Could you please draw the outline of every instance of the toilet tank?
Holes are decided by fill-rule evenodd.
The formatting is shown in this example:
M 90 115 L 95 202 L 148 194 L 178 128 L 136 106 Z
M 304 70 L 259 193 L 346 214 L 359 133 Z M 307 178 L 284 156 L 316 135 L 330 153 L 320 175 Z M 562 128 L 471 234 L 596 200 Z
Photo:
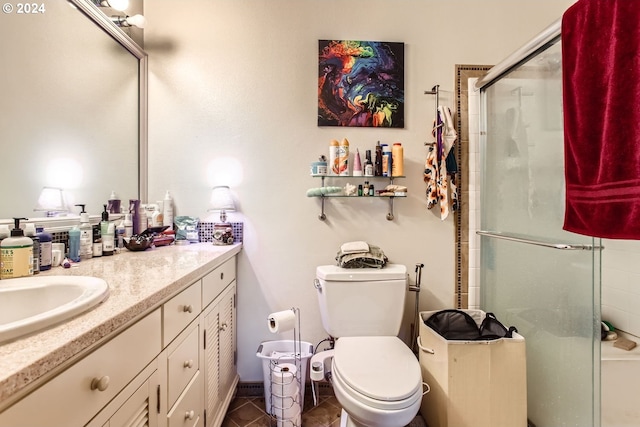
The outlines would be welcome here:
M 317 266 L 315 285 L 324 329 L 333 337 L 356 336 L 397 336 L 400 330 L 407 288 L 407 273 L 405 265 L 387 264 L 383 269 L 374 268 L 346 269 L 333 265 Z

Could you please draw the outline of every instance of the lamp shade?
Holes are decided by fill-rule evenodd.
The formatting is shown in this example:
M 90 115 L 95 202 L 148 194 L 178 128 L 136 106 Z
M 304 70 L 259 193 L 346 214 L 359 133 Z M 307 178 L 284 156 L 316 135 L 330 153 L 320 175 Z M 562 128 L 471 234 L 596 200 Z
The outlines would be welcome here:
M 34 211 L 57 212 L 68 212 L 69 208 L 63 189 L 52 187 L 44 187 L 42 190 L 38 199 L 37 205 Z
M 213 188 L 210 201 L 210 207 L 209 211 L 236 211 L 235 205 L 228 186 L 217 186 Z

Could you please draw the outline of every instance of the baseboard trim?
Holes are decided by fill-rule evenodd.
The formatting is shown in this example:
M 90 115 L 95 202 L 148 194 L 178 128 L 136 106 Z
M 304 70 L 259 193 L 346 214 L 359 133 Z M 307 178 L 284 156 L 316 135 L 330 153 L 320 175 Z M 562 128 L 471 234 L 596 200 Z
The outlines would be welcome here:
M 264 397 L 264 382 L 238 382 L 236 389 L 236 397 Z M 331 384 L 327 382 L 316 382 L 314 385 L 319 396 L 330 396 L 334 395 Z M 305 395 L 311 395 L 311 384 L 307 382 L 305 389 Z

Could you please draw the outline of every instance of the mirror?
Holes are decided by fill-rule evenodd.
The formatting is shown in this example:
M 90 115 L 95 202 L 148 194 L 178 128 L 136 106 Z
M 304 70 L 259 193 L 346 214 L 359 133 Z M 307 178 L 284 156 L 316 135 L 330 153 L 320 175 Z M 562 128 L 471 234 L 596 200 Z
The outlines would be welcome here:
M 89 0 L 43 0 L 32 4 L 6 3 L 0 21 L 0 54 L 4 61 L 0 69 L 0 159 L 0 218 L 23 216 L 29 218 L 45 216 L 45 212 L 34 212 L 42 187 L 60 187 L 64 189 L 70 204 L 83 203 L 90 214 L 99 214 L 114 189 L 127 209 L 129 198 L 146 199 L 146 54 Z M 73 207 L 72 214 L 79 214 L 79 208 Z

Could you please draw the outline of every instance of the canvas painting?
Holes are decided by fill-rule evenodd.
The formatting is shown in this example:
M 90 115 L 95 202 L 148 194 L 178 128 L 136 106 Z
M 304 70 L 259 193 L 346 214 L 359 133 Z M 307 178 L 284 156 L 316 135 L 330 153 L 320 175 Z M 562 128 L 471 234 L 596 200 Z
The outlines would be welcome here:
M 404 43 L 394 42 L 319 40 L 318 110 L 318 126 L 379 127 L 404 128 Z

